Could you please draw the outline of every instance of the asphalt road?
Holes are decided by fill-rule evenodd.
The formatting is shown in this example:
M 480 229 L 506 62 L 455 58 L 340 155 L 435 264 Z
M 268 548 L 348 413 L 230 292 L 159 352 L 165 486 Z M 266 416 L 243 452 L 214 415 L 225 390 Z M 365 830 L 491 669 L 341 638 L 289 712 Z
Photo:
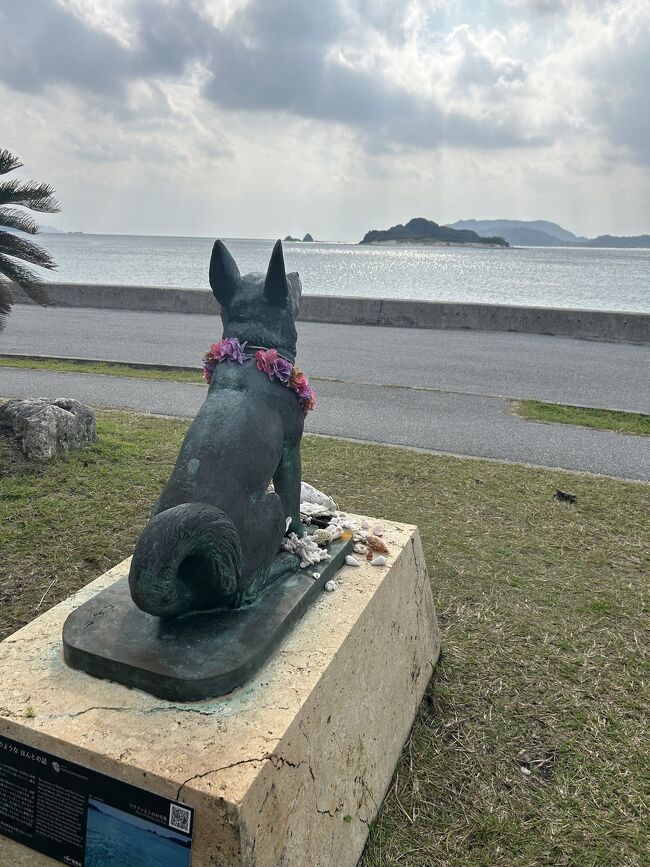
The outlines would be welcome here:
M 467 394 L 525 398 L 650 413 L 650 346 L 597 342 L 560 337 L 494 332 L 446 331 L 307 323 L 298 323 L 298 362 L 311 378 L 331 378 L 347 382 L 417 386 Z M 207 347 L 221 337 L 221 321 L 209 316 L 70 308 L 40 308 L 16 305 L 0 338 L 0 352 L 52 355 L 198 366 Z
M 427 331 L 302 323 L 299 327 L 299 361 L 316 383 L 320 408 L 308 417 L 307 428 L 312 432 L 395 444 L 469 456 L 493 458 L 650 481 L 650 439 L 570 426 L 530 423 L 510 414 L 508 398 L 533 398 L 650 413 L 649 348 L 539 336 L 497 333 Z M 0 351 L 189 365 L 196 365 L 206 347 L 220 336 L 220 321 L 200 316 L 52 308 L 47 310 L 16 306 L 0 342 Z M 205 397 L 205 386 L 0 368 L 0 396 L 72 396 L 94 405 L 121 406 L 169 415 L 193 416 Z

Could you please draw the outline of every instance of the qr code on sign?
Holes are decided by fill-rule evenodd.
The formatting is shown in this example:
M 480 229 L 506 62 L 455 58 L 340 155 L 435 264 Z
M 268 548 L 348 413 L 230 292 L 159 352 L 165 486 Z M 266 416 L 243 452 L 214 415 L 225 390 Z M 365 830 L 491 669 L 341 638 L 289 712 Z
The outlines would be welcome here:
M 169 826 L 174 829 L 189 834 L 191 825 L 191 812 L 190 810 L 175 804 L 171 804 L 170 807 L 169 822 Z

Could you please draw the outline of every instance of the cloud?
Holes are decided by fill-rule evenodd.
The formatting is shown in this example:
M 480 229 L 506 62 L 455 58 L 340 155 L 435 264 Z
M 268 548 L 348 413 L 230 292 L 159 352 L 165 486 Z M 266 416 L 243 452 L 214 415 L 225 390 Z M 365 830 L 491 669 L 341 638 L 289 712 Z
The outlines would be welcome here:
M 501 83 L 523 81 L 526 76 L 525 64 L 520 60 L 514 59 L 506 55 L 507 39 L 499 31 L 484 34 L 482 39 L 469 25 L 460 25 L 451 33 L 446 41 L 446 52 L 449 62 L 454 66 L 454 84 L 458 87 L 473 86 L 485 88 Z
M 29 0 L 29 3 L 8 3 L 0 13 L 0 79 L 17 91 L 40 92 L 54 85 L 68 85 L 103 96 L 123 97 L 130 81 L 160 76 L 180 76 L 190 61 L 206 51 L 206 25 L 191 6 L 181 2 L 161 3 L 154 0 L 137 0 L 130 8 L 129 20 L 135 25 L 135 37 L 132 44 L 127 44 L 109 31 L 100 29 L 87 17 L 80 16 L 74 9 L 52 0 Z
M 224 115 L 283 117 L 287 123 L 304 119 L 329 129 L 348 128 L 368 153 L 390 153 L 407 149 L 434 150 L 444 146 L 491 150 L 541 147 L 559 141 L 564 133 L 596 134 L 635 160 L 647 155 L 648 111 L 645 83 L 648 79 L 648 0 L 502 0 L 487 24 L 485 6 L 461 0 L 318 0 L 116 0 L 108 5 L 97 0 L 33 0 L 4 4 L 0 16 L 0 82 L 21 93 L 48 94 L 61 87 L 86 95 L 86 111 L 94 117 L 108 116 L 134 131 L 165 135 L 182 124 L 204 153 L 231 154 L 229 144 L 212 143 L 209 118 Z M 120 152 L 108 144 L 89 148 L 89 160 Z M 180 87 L 184 107 L 169 95 Z
M 410 58 L 393 55 L 404 48 L 393 49 L 372 24 L 384 27 L 396 17 L 398 30 L 417 14 L 413 4 L 407 4 L 400 17 L 384 5 L 373 9 L 369 19 L 364 18 L 370 5 L 362 3 L 353 4 L 354 15 L 347 14 L 339 3 L 306 4 L 297 0 L 285 0 L 271 5 L 264 0 L 254 0 L 234 14 L 225 27 L 213 34 L 213 50 L 207 65 L 211 76 L 204 89 L 205 96 L 223 109 L 254 111 L 279 111 L 321 121 L 344 124 L 358 129 L 365 137 L 379 135 L 389 143 L 431 149 L 447 143 L 490 148 L 537 144 L 544 140 L 537 130 L 531 133 L 512 114 L 500 111 L 498 106 L 474 114 L 461 106 L 449 109 L 433 85 L 419 89 L 419 78 L 427 75 L 426 63 L 411 46 L 407 52 L 415 67 L 411 82 L 405 74 L 393 79 L 385 70 Z M 456 31 L 456 88 L 523 79 L 524 65 L 478 43 L 467 26 Z

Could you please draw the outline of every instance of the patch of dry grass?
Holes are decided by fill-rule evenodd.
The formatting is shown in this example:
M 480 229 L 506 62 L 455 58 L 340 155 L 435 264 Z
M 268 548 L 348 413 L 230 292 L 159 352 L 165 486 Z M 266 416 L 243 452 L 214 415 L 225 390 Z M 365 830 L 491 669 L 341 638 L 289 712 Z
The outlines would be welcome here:
M 306 436 L 303 446 L 304 478 L 332 494 L 348 510 L 419 524 L 443 634 L 443 654 L 362 858 L 362 866 L 473 867 L 560 865 L 641 867 L 647 857 L 643 821 L 648 809 L 650 772 L 645 745 L 648 597 L 650 486 L 560 472 L 422 454 L 400 449 Z M 41 469 L 25 464 L 16 452 L 0 440 L 0 580 L 2 636 L 9 633 L 128 554 L 171 467 L 187 422 L 102 411 L 98 414 L 99 444 Z M 552 497 L 558 487 L 576 493 L 576 503 L 560 503 Z

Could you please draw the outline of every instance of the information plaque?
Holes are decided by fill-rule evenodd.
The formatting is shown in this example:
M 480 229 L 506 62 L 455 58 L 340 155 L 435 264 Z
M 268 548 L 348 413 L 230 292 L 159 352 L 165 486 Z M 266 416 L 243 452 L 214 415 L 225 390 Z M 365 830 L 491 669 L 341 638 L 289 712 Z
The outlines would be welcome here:
M 194 811 L 186 806 L 0 735 L 0 834 L 73 867 L 150 867 L 190 867 Z

